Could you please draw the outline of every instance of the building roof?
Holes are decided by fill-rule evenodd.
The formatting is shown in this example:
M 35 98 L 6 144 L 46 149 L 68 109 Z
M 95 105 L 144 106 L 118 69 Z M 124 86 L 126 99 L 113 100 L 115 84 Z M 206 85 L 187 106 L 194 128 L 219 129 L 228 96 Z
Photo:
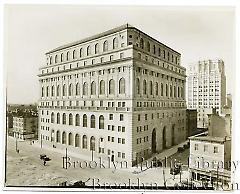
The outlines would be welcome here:
M 205 141 L 219 143 L 223 143 L 229 140 L 231 139 L 228 137 L 224 138 L 226 137 L 221 137 L 207 136 L 199 136 L 195 137 L 195 136 L 193 137 L 189 137 L 190 140 L 192 140 Z
M 180 53 L 176 51 L 162 43 L 148 35 L 140 30 L 136 28 L 131 25 L 127 24 L 120 26 L 106 31 L 89 37 L 84 39 L 67 44 L 60 46 L 46 53 L 47 54 L 49 54 L 56 51 L 70 47 L 72 47 L 85 42 L 105 36 L 127 29 L 134 29 L 144 34 L 153 40 L 159 42 L 157 43 L 161 44 L 170 50 L 171 50 L 179 54 L 180 56 Z

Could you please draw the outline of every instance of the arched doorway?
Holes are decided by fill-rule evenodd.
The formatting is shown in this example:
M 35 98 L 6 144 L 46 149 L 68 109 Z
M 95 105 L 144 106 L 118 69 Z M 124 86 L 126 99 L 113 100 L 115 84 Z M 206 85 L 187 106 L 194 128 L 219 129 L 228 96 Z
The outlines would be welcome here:
M 176 145 L 175 144 L 175 137 L 174 133 L 175 129 L 175 125 L 172 125 L 172 133 L 171 131 L 172 139 L 172 146 Z
M 163 150 L 166 149 L 167 145 L 166 147 L 166 127 L 163 128 L 162 137 L 162 146 Z
M 152 153 L 156 153 L 156 129 L 154 128 L 152 132 Z

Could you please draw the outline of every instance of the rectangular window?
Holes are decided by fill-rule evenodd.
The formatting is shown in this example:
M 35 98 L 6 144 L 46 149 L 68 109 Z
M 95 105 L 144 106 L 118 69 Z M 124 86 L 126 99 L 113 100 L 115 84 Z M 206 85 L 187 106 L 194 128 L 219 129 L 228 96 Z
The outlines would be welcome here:
M 121 130 L 121 126 L 118 126 L 118 132 L 122 131 Z
M 122 157 L 124 160 L 125 156 L 125 153 L 122 153 Z
M 216 146 L 214 146 L 214 153 L 218 153 L 218 147 Z
M 121 157 L 121 152 L 118 152 L 118 157 Z
M 121 143 L 121 138 L 118 138 L 118 143 Z
M 124 119 L 123 114 L 120 114 L 120 121 L 123 121 Z
M 139 115 L 138 113 L 138 121 L 140 121 L 141 117 L 140 113 Z
M 195 148 L 194 146 L 195 150 L 198 150 L 198 144 L 195 144 Z
M 114 60 L 113 59 L 113 55 L 110 55 L 110 61 Z
M 112 142 L 114 142 L 114 137 L 112 137 Z
M 113 114 L 109 114 L 109 120 L 113 120 Z
M 205 153 L 208 149 L 208 146 L 206 145 L 204 145 L 204 151 Z
M 122 144 L 125 144 L 125 139 L 123 137 L 122 142 Z
M 110 136 L 108 136 L 108 141 L 110 141 Z
M 125 127 L 122 127 L 122 132 L 125 132 Z

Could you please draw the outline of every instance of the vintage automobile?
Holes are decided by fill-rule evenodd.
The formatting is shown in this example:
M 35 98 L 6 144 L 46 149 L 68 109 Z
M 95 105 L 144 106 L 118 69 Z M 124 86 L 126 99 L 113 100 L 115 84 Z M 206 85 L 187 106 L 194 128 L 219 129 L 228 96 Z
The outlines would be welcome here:
M 42 161 L 46 156 L 47 158 L 46 154 L 42 154 L 41 153 L 40 158 Z

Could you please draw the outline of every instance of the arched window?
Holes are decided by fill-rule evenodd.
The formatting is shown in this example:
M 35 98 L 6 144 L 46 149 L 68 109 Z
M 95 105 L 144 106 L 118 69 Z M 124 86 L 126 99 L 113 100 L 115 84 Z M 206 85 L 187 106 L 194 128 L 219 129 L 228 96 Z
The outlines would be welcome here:
M 54 123 L 55 118 L 54 117 L 54 113 L 52 111 L 51 116 L 51 123 Z
M 112 78 L 109 82 L 109 94 L 114 94 L 115 92 L 115 86 L 114 81 Z
M 166 97 L 168 97 L 168 84 L 166 84 Z
M 164 92 L 163 89 L 164 91 L 163 85 L 161 82 L 161 95 L 162 97 Z
M 63 132 L 62 135 L 62 144 L 66 144 L 66 132 Z
M 80 126 L 80 118 L 79 114 L 76 114 L 75 120 L 75 124 L 76 126 Z
M 90 44 L 87 48 L 87 55 L 88 57 L 91 53 L 91 49 Z
M 64 83 L 62 90 L 63 97 L 64 96 L 66 96 L 66 85 Z
M 83 57 L 83 49 L 81 47 L 79 51 L 79 56 L 80 58 Z
M 150 42 L 147 42 L 147 51 L 150 52 Z
M 122 77 L 119 81 L 119 94 L 125 94 L 125 79 L 123 78 Z
M 60 113 L 57 113 L 57 124 L 60 124 Z
M 93 81 L 91 84 L 91 95 L 96 95 L 96 83 Z
M 145 94 L 147 94 L 147 84 L 146 80 L 143 80 L 143 94 L 147 95 Z
M 42 97 L 44 97 L 44 87 L 42 87 Z
M 95 137 L 93 135 L 90 139 L 90 150 L 95 151 Z
M 95 54 L 98 54 L 99 52 L 99 44 L 97 44 L 99 43 L 95 44 L 95 48 L 94 51 L 95 49 Z
M 83 95 L 87 95 L 88 91 L 87 93 L 88 90 L 88 87 L 86 82 L 84 82 L 83 87 Z
M 47 85 L 46 90 L 46 95 L 48 98 L 49 94 L 49 87 Z
M 58 61 L 58 55 L 55 55 L 55 63 L 59 62 Z
M 91 115 L 91 125 L 90 126 L 91 128 L 95 128 L 95 116 L 93 115 Z
M 66 124 L 66 115 L 67 114 L 63 113 L 62 120 L 62 124 Z
M 105 116 L 101 115 L 99 117 L 99 129 L 104 129 L 104 117 Z
M 153 95 L 153 84 L 151 80 L 150 83 L 150 95 Z
M 75 137 L 75 147 L 80 147 L 80 139 L 79 134 L 76 134 Z
M 77 58 L 76 57 L 76 50 L 73 50 L 73 59 Z
M 108 40 L 104 41 L 103 46 L 103 52 L 108 51 L 108 41 L 106 41 Z
M 144 49 L 144 42 L 142 38 L 140 40 L 140 48 L 143 49 Z
M 80 86 L 78 82 L 76 85 L 75 91 L 76 89 L 76 95 L 80 95 Z
M 59 144 L 60 142 L 60 133 L 61 132 L 57 131 L 56 136 L 56 140 Z
M 83 149 L 87 149 L 87 136 L 85 135 L 83 135 L 82 143 L 82 147 Z
M 136 80 L 136 84 L 137 94 L 140 94 L 140 81 L 138 77 Z
M 70 112 L 69 117 L 69 125 L 73 125 L 73 116 Z
M 54 97 L 55 95 L 55 88 L 56 87 L 52 86 L 51 91 L 51 96 Z
M 71 83 L 69 86 L 69 96 L 72 96 L 73 92 L 73 88 Z
M 57 85 L 57 96 L 60 96 L 60 87 L 61 86 Z
M 115 37 L 113 40 L 113 49 L 119 48 L 118 47 L 118 39 Z
M 73 145 L 73 137 L 72 133 L 69 133 L 68 136 L 68 145 Z
M 70 60 L 70 55 L 68 50 L 66 58 L 67 61 Z
M 156 82 L 155 85 L 155 93 L 157 97 L 159 94 L 158 86 L 158 82 Z
M 105 93 L 105 84 L 104 80 L 101 80 L 100 83 L 100 95 L 106 94 Z
M 83 116 L 83 127 L 87 127 L 87 115 L 85 113 Z
M 64 58 L 62 57 L 64 57 L 62 52 L 61 54 L 61 62 L 63 62 Z

